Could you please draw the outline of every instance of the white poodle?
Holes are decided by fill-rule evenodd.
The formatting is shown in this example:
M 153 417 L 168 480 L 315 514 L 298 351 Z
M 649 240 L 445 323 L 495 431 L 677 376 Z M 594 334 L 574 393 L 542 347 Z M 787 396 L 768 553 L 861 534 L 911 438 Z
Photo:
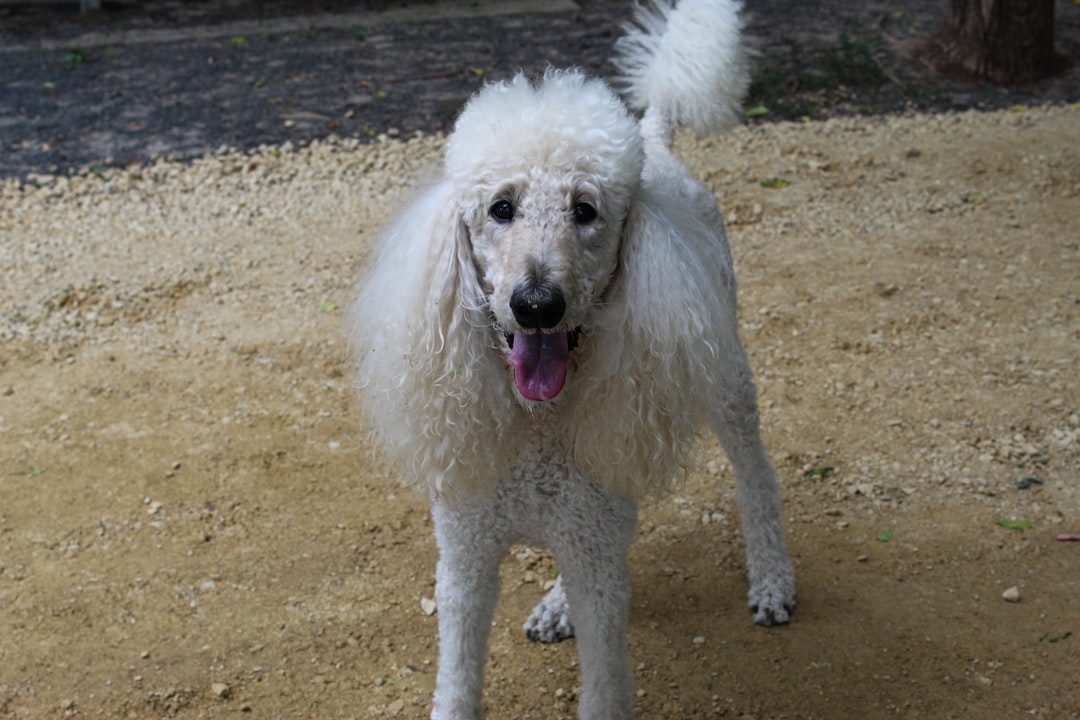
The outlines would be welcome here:
M 722 221 L 713 197 L 670 152 L 674 127 L 686 123 L 701 132 L 737 122 L 748 76 L 737 0 L 653 0 L 619 42 L 617 59 L 631 104 L 645 111 L 639 122 L 608 86 L 577 71 L 549 71 L 535 85 L 523 76 L 488 86 L 467 104 L 448 141 L 442 178 L 420 191 L 388 226 L 351 312 L 351 338 L 367 420 L 383 452 L 429 491 L 440 555 L 436 578 L 440 658 L 431 718 L 479 718 L 488 635 L 498 594 L 500 561 L 511 543 L 543 544 L 554 550 L 560 578 L 526 623 L 528 637 L 546 642 L 577 635 L 581 674 L 580 718 L 629 718 L 634 695 L 626 638 L 630 585 L 627 552 L 635 531 L 638 498 L 667 488 L 688 464 L 695 434 L 705 422 L 717 433 L 734 467 L 747 553 L 749 602 L 760 625 L 785 623 L 794 605 L 794 573 L 785 549 L 779 488 L 759 436 L 755 386 L 737 331 L 735 281 Z

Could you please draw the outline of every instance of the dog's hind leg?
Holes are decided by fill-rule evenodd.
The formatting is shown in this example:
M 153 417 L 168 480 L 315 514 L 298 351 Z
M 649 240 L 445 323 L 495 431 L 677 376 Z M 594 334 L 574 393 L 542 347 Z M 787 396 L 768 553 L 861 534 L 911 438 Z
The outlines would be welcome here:
M 745 354 L 735 340 L 738 350 L 730 360 L 730 368 L 725 391 L 714 411 L 711 424 L 731 462 L 735 473 L 742 528 L 746 544 L 747 566 L 750 584 L 748 599 L 756 622 L 762 626 L 787 623 L 795 604 L 795 575 L 786 550 L 782 519 L 782 499 L 774 468 L 765 451 L 760 435 L 756 390 Z
M 488 638 L 499 591 L 498 567 L 508 545 L 505 532 L 490 520 L 492 514 L 481 509 L 456 510 L 436 503 L 432 511 L 440 554 L 436 574 L 436 598 L 439 626 L 439 653 L 438 670 L 431 720 L 479 720 L 483 715 L 481 700 L 484 670 L 488 655 Z
M 569 604 L 564 590 L 562 575 L 557 578 L 554 586 L 534 609 L 524 625 L 524 629 L 528 638 L 537 642 L 552 643 L 573 637 L 574 629 L 569 616 Z

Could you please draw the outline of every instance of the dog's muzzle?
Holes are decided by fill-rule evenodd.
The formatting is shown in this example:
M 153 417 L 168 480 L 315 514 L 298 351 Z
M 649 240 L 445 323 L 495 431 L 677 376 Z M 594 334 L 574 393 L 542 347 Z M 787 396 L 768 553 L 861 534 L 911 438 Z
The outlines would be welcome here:
M 543 401 L 552 399 L 560 393 L 565 383 L 570 351 L 577 345 L 579 332 L 550 332 L 563 321 L 567 305 L 564 294 L 558 285 L 538 277 L 532 278 L 520 284 L 510 296 L 509 306 L 515 320 L 523 331 L 518 333 L 506 333 L 507 343 L 511 350 L 510 362 L 514 369 L 515 381 L 521 395 L 528 400 Z

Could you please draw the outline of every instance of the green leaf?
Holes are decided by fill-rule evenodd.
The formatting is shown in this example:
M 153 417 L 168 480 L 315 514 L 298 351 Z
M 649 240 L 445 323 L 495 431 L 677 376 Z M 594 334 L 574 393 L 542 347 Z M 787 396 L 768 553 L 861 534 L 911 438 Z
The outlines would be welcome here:
M 246 38 L 241 36 L 237 36 L 230 39 L 230 44 L 235 47 L 241 46 L 247 43 Z
M 834 471 L 834 468 L 830 466 L 825 466 L 810 470 L 807 474 L 812 477 L 817 477 L 824 478 Z
M 87 62 L 87 56 L 84 51 L 77 49 L 70 49 L 63 58 L 64 62 L 75 64 L 81 64 Z
M 791 181 L 779 178 L 775 178 L 767 180 L 760 181 L 760 185 L 765 188 L 772 189 L 781 189 L 791 185 Z
M 335 302 L 328 300 L 320 304 L 319 311 L 323 313 L 330 313 L 337 309 L 337 306 Z
M 877 534 L 876 539 L 881 542 L 889 542 L 893 539 L 894 533 L 894 529 L 888 529 Z
M 996 521 L 998 525 L 1005 528 L 1023 531 L 1031 528 L 1034 525 L 1030 521 L 1001 518 Z
M 754 118 L 755 117 L 761 117 L 767 115 L 769 111 L 766 107 L 762 105 L 758 105 L 758 106 L 751 108 L 745 112 L 746 117 Z

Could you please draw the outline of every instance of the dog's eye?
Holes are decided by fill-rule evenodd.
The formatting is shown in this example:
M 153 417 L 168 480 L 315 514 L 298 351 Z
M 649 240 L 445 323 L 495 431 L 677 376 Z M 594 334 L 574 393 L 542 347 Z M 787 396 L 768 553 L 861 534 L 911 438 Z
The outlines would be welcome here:
M 582 202 L 575 205 L 574 210 L 574 220 L 579 224 L 588 224 L 597 218 L 597 210 L 589 203 Z
M 507 200 L 499 200 L 493 204 L 489 210 L 490 216 L 496 221 L 502 223 L 508 223 L 514 218 L 514 206 Z

